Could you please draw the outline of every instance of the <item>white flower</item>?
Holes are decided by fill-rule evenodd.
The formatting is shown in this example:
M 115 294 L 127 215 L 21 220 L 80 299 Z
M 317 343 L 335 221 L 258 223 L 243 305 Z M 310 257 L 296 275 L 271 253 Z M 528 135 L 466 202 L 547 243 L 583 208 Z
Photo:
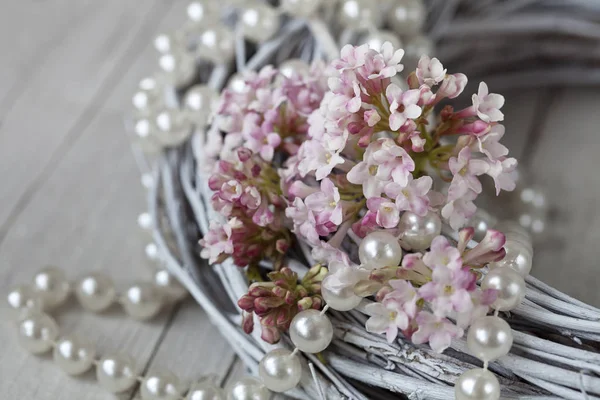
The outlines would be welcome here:
M 420 84 L 422 85 L 424 84 L 431 87 L 443 81 L 446 75 L 446 70 L 443 66 L 441 62 L 436 58 L 431 59 L 428 55 L 422 55 L 418 63 L 418 66 L 416 70 L 416 75 Z
M 390 109 L 389 126 L 392 131 L 398 131 L 409 119 L 413 119 L 419 117 L 422 111 L 418 104 L 421 94 L 420 90 L 416 89 L 403 92 L 401 88 L 394 84 L 390 84 L 386 90 L 386 97 L 390 104 Z
M 501 190 L 510 191 L 514 190 L 516 186 L 515 180 L 516 178 L 514 172 L 517 166 L 517 160 L 514 158 L 507 158 L 503 160 L 494 160 L 489 163 L 490 166 L 487 174 L 494 179 L 497 196 Z
M 473 106 L 477 112 L 478 117 L 486 122 L 495 122 L 504 120 L 504 115 L 500 110 L 504 104 L 505 100 L 503 96 L 498 94 L 489 93 L 488 87 L 485 82 L 481 82 L 479 86 L 478 93 L 472 96 Z
M 472 159 L 471 155 L 471 151 L 468 147 L 464 147 L 459 153 L 457 157 L 450 158 L 449 163 L 449 168 L 453 175 L 453 179 L 448 190 L 448 200 L 454 200 L 459 198 L 469 191 L 481 194 L 482 186 L 477 176 L 481 175 L 487 172 L 489 168 L 489 164 L 485 160 L 477 159 Z

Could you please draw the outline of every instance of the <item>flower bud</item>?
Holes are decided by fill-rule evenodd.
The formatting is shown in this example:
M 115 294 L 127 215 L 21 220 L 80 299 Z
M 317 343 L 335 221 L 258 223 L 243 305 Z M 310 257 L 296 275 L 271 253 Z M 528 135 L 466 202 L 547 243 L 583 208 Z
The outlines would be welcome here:
M 358 296 L 363 297 L 367 297 L 372 295 L 380 289 L 384 285 L 378 282 L 365 279 L 367 280 L 362 280 L 357 283 L 354 287 L 354 293 Z
M 253 313 L 249 312 L 251 313 L 243 313 L 243 317 L 242 326 L 245 333 L 249 334 L 252 332 L 254 328 L 254 324 Z
M 301 311 L 307 310 L 313 308 L 313 302 L 312 298 L 308 297 L 304 297 L 297 303 L 298 305 L 298 309 Z

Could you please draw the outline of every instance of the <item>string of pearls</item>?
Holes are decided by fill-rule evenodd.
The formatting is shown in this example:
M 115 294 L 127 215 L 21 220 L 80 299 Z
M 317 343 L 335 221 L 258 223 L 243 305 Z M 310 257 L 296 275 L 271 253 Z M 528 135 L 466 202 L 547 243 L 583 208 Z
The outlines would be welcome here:
M 462 374 L 455 384 L 455 399 L 460 400 L 496 400 L 500 398 L 500 385 L 497 378 L 488 369 L 488 363 L 508 354 L 513 344 L 513 335 L 509 324 L 498 316 L 499 312 L 512 310 L 520 304 L 525 296 L 526 287 L 525 278 L 531 270 L 533 254 L 530 235 L 518 224 L 503 224 L 501 227 L 507 238 L 505 245 L 506 255 L 503 260 L 489 264 L 489 271 L 480 284 L 483 289 L 496 289 L 498 294 L 497 298 L 491 306 L 495 311 L 494 315 L 481 317 L 475 320 L 469 328 L 467 335 L 467 345 L 470 352 L 483 362 L 483 368 L 472 369 Z

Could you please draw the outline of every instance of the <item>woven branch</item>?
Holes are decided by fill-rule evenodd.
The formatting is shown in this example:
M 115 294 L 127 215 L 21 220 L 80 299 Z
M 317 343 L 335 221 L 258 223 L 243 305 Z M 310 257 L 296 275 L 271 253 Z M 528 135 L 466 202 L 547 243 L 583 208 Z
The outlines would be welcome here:
M 522 0 L 429 0 L 430 13 L 428 27 L 430 35 L 439 40 L 438 54 L 454 69 L 478 76 L 484 75 L 494 88 L 521 87 L 559 84 L 580 85 L 600 82 L 600 70 L 596 67 L 600 54 L 596 46 L 600 38 L 600 27 L 591 21 L 600 19 L 600 5 L 594 0 L 577 0 L 567 5 L 560 1 Z M 211 267 L 199 258 L 198 240 L 208 229 L 209 221 L 223 218 L 210 207 L 211 192 L 207 185 L 207 177 L 199 166 L 205 165 L 201 152 L 194 151 L 204 143 L 205 131 L 197 130 L 192 141 L 179 148 L 167 149 L 154 164 L 154 184 L 149 191 L 148 202 L 154 225 L 153 236 L 166 267 L 182 282 L 251 371 L 256 373 L 258 362 L 272 346 L 262 341 L 258 332 L 247 336 L 241 329 L 241 312 L 235 303 L 247 291 L 248 283 L 242 270 L 229 261 Z M 503 315 L 513 328 L 514 344 L 510 354 L 489 365 L 501 381 L 503 399 L 600 399 L 600 310 L 570 297 L 532 277 L 528 277 L 526 299 L 511 315 Z M 468 354 L 465 341 L 455 341 L 444 354 L 437 354 L 427 347 L 415 345 L 401 337 L 393 344 L 365 330 L 364 300 L 358 309 L 347 313 L 329 312 L 336 331 L 333 345 L 323 353 L 325 364 L 315 355 L 303 354 L 306 370 L 300 385 L 285 395 L 298 399 L 318 399 L 318 389 L 305 364 L 309 361 L 316 365 L 319 384 L 324 390 L 327 399 L 367 399 L 380 398 L 390 391 L 404 394 L 407 399 L 447 400 L 453 397 L 453 384 L 463 372 L 482 363 Z M 238 36 L 236 70 L 255 69 L 293 57 L 309 60 L 319 57 L 331 58 L 339 54 L 338 43 L 354 40 L 357 34 L 349 30 L 332 34 L 331 26 L 316 18 L 309 21 L 287 20 L 278 38 L 262 44 L 247 60 L 243 39 Z M 233 71 L 222 65 L 205 74 L 208 86 L 220 90 Z M 524 39 L 525 46 L 507 56 L 507 37 Z M 287 265 L 301 273 L 310 266 L 291 258 Z M 312 263 L 308 246 L 300 242 L 307 261 Z M 481 55 L 476 58 L 464 56 L 475 51 Z M 532 14 L 544 8 L 543 18 Z M 262 267 L 271 268 L 267 261 Z

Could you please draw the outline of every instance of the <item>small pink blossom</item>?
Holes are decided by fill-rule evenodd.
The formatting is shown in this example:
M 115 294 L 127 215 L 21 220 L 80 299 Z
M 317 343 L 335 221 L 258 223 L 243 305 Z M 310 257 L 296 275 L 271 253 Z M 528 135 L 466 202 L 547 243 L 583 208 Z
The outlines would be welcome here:
M 464 334 L 463 330 L 446 319 L 438 317 L 426 311 L 422 311 L 416 316 L 416 321 L 418 325 L 418 329 L 412 336 L 412 341 L 416 344 L 429 343 L 432 349 L 437 352 L 441 353 L 450 346 L 452 339 L 460 337 Z
M 457 230 L 464 226 L 473 216 L 477 209 L 473 201 L 478 195 L 474 192 L 468 192 L 462 197 L 448 202 L 442 209 L 441 213 L 443 218 L 445 218 L 453 229 Z
M 472 98 L 473 106 L 477 112 L 477 114 L 484 122 L 495 122 L 504 120 L 504 115 L 500 110 L 504 104 L 505 101 L 503 96 L 498 94 L 489 93 L 488 87 L 485 82 L 481 82 L 479 86 L 478 93 L 473 95 Z
M 516 186 L 516 176 L 514 172 L 517 166 L 517 160 L 514 158 L 506 158 L 502 160 L 494 160 L 489 163 L 489 168 L 487 172 L 488 175 L 493 178 L 495 185 L 497 196 L 501 190 L 510 191 L 514 190 Z
M 423 85 L 423 84 L 431 87 L 443 81 L 446 75 L 446 70 L 443 66 L 441 62 L 436 58 L 431 58 L 426 55 L 422 55 L 418 63 L 416 71 L 416 75 L 420 84 Z
M 465 329 L 469 327 L 472 323 L 476 319 L 487 315 L 490 310 L 490 305 L 497 299 L 497 291 L 493 289 L 482 290 L 477 290 L 471 292 L 471 301 L 473 305 L 470 310 L 464 312 L 456 313 L 453 319 L 455 319 L 458 327 Z
M 403 49 L 394 50 L 393 45 L 389 42 L 384 42 L 379 53 L 372 50 L 367 54 L 371 56 L 366 58 L 365 66 L 360 69 L 359 70 L 362 76 L 366 77 L 370 80 L 374 80 L 380 78 L 391 78 L 404 69 L 404 66 L 400 63 L 405 53 Z
M 339 190 L 330 179 L 326 178 L 321 181 L 320 190 L 313 193 L 306 197 L 305 202 L 306 206 L 314 212 L 317 224 L 321 225 L 330 223 L 334 226 L 330 228 L 334 230 L 337 225 L 341 224 L 343 215 L 343 211 L 341 206 Z M 330 233 L 333 230 L 327 229 Z
M 464 74 L 458 73 L 459 74 L 446 75 L 442 83 L 435 94 L 436 103 L 444 98 L 448 98 L 453 99 L 459 96 L 464 90 L 468 82 L 467 78 Z
M 474 151 L 478 151 L 486 155 L 491 160 L 495 160 L 507 155 L 509 151 L 506 147 L 499 142 L 505 134 L 505 128 L 502 124 L 497 124 L 492 126 L 486 134 L 477 137 L 477 140 L 471 148 Z
M 389 229 L 396 228 L 399 222 L 400 214 L 395 204 L 387 199 L 380 197 L 372 197 L 367 200 L 367 206 L 370 212 L 376 214 L 376 221 L 378 225 L 384 228 Z
M 233 180 L 229 180 L 223 184 L 219 192 L 220 198 L 226 201 L 232 202 L 239 199 L 242 195 L 243 191 L 243 188 L 239 181 Z
M 424 299 L 430 303 L 431 308 L 436 315 L 441 317 L 450 316 L 452 312 L 468 312 L 472 307 L 470 293 L 475 287 L 476 276 L 467 268 L 452 269 L 441 266 L 434 268 L 432 276 L 432 281 L 425 284 L 419 290 L 419 295 Z
M 371 165 L 378 165 L 377 174 L 378 179 L 385 181 L 394 180 L 392 181 L 406 187 L 412 171 L 416 168 L 414 161 L 406 151 L 401 147 L 395 144 L 394 140 L 387 138 L 383 139 L 378 139 L 376 143 L 380 146 L 374 146 L 372 156 Z
M 249 186 L 244 189 L 244 193 L 240 196 L 240 203 L 246 207 L 252 210 L 256 209 L 260 206 L 262 201 L 260 193 L 256 187 L 252 186 Z
M 410 119 L 416 118 L 420 116 L 422 111 L 418 104 L 420 97 L 420 92 L 418 89 L 410 90 L 403 92 L 401 88 L 394 84 L 390 84 L 386 90 L 386 96 L 390 104 L 390 109 L 389 126 L 392 131 L 397 131 Z
M 299 152 L 299 162 L 298 169 L 303 178 L 311 172 L 315 172 L 316 180 L 321 180 L 330 175 L 332 171 L 336 166 L 345 162 L 344 158 L 340 154 L 340 150 L 329 150 L 321 143 L 315 140 L 308 140 L 301 145 Z
M 424 216 L 428 213 L 430 201 L 428 195 L 431 189 L 433 182 L 432 178 L 428 176 L 424 176 L 417 179 L 412 179 L 412 175 L 409 179 L 409 183 L 404 187 L 394 182 L 387 184 L 384 190 L 386 195 L 391 198 L 394 198 L 396 206 L 399 211 L 410 211 L 420 216 Z
M 348 112 L 351 113 L 355 113 L 360 110 L 362 103 L 361 95 L 362 95 L 361 87 L 357 81 L 355 75 L 352 71 L 343 71 L 339 77 L 332 77 L 328 79 L 328 84 L 331 91 L 336 94 L 336 100 L 331 100 L 339 104 Z
M 372 127 L 376 125 L 381 119 L 381 117 L 376 110 L 373 109 L 365 111 L 364 116 L 364 122 L 370 127 Z
M 349 265 L 345 263 L 336 260 L 329 263 L 328 266 L 329 272 L 328 276 L 331 277 L 323 283 L 328 289 L 335 291 L 353 287 L 361 280 L 368 279 L 369 272 L 353 264 Z
M 454 200 L 460 198 L 470 191 L 477 193 L 481 193 L 482 189 L 481 183 L 477 177 L 487 172 L 490 166 L 486 161 L 478 159 L 473 159 L 471 151 L 468 147 L 464 147 L 459 153 L 457 157 L 450 158 L 449 163 L 449 168 L 453 175 L 453 179 L 448 190 L 448 200 Z
M 466 250 L 466 243 L 472 238 L 473 228 L 465 228 L 459 232 L 459 250 L 462 246 L 463 258 L 464 264 L 475 265 L 483 265 L 493 261 L 498 261 L 504 257 L 506 253 L 504 246 L 507 237 L 501 232 L 494 229 L 488 229 L 483 239 L 473 248 L 469 250 Z
M 226 224 L 221 224 L 213 220 L 210 223 L 209 230 L 203 238 L 199 242 L 202 247 L 201 253 L 201 257 L 209 260 L 209 263 L 215 263 L 222 254 L 232 254 L 234 249 L 232 240 L 231 238 L 233 229 L 239 227 L 240 224 L 237 218 L 232 218 Z
M 375 333 L 385 333 L 389 343 L 392 343 L 397 337 L 399 330 L 406 330 L 409 326 L 411 319 L 416 315 L 416 305 L 417 297 L 416 292 L 413 287 L 409 282 L 401 280 L 393 280 L 389 282 L 393 289 L 383 299 L 381 303 L 371 303 L 365 307 L 365 311 L 370 317 L 366 323 L 366 327 L 367 331 Z
M 316 221 L 313 213 L 305 204 L 303 200 L 298 197 L 294 199 L 293 204 L 286 209 L 285 213 L 288 218 L 292 219 L 293 225 L 293 232 L 294 232 L 302 237 L 310 244 L 314 246 L 320 243 L 319 235 L 316 229 Z
M 454 271 L 461 269 L 463 265 L 461 255 L 458 249 L 452 246 L 446 237 L 440 235 L 433 239 L 430 251 L 423 256 L 423 262 L 429 267 L 434 270 L 439 267 L 444 267 Z
M 335 60 L 330 64 L 338 70 L 355 69 L 364 65 L 366 61 L 368 54 L 370 50 L 368 45 L 354 46 L 349 44 L 342 47 L 340 55 L 340 59 Z

